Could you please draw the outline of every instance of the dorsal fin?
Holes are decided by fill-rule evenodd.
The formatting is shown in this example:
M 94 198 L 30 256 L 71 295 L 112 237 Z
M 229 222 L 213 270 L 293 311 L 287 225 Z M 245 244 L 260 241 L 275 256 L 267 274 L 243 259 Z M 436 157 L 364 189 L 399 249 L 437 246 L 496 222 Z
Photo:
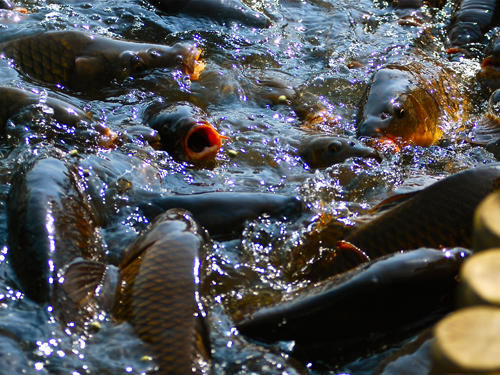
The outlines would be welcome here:
M 388 198 L 383 201 L 374 207 L 368 212 L 370 213 L 376 213 L 384 211 L 391 209 L 400 204 L 406 201 L 414 196 L 420 192 L 420 190 L 417 191 L 408 193 L 398 194 Z

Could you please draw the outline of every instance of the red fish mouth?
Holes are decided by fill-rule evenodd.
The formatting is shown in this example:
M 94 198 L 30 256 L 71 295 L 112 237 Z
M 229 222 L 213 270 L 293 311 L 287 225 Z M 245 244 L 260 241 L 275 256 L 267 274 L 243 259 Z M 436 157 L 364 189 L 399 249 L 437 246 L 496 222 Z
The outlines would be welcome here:
M 193 162 L 206 160 L 215 156 L 222 145 L 222 139 L 229 139 L 226 137 L 221 135 L 208 123 L 203 122 L 196 125 L 189 131 L 184 141 L 183 147 L 185 156 L 188 160 Z

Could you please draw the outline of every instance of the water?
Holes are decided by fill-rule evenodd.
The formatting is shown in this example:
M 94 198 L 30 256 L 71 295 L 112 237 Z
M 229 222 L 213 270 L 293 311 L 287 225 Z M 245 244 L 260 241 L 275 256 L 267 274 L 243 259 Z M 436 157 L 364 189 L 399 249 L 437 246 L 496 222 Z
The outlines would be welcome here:
M 110 150 L 83 146 L 63 131 L 56 133 L 46 124 L 11 124 L 0 146 L 0 306 L 1 353 L 0 358 L 1 374 L 133 374 L 154 373 L 156 364 L 143 354 L 148 352 L 127 323 L 116 323 L 105 313 L 94 318 L 101 326 L 82 335 L 74 326 L 62 326 L 45 307 L 38 306 L 21 294 L 6 256 L 8 252 L 6 203 L 13 171 L 27 161 L 50 153 L 76 165 L 88 181 L 89 193 L 103 219 L 103 235 L 110 263 L 118 263 L 122 251 L 148 223 L 134 205 L 161 194 L 225 191 L 268 192 L 298 196 L 313 212 L 297 220 L 273 220 L 266 216 L 247 224 L 241 236 L 227 240 L 216 240 L 204 260 L 204 300 L 209 311 L 214 350 L 213 371 L 217 374 L 260 374 L 339 373 L 370 374 L 397 345 L 338 367 L 333 364 L 323 367 L 296 363 L 289 355 L 288 342 L 269 348 L 246 341 L 231 325 L 230 315 L 253 304 L 257 305 L 308 284 L 307 264 L 319 254 L 298 254 L 293 252 L 305 234 L 326 216 L 348 225 L 407 181 L 433 180 L 485 163 L 496 161 L 493 155 L 467 141 L 487 101 L 478 94 L 463 128 L 452 125 L 449 145 L 428 147 L 406 146 L 394 153 L 389 147 L 383 153 L 384 161 L 353 159 L 323 170 L 311 170 L 296 154 L 304 135 L 323 134 L 355 138 L 357 103 L 374 71 L 387 63 L 421 59 L 422 52 L 455 72 L 462 90 L 476 92 L 472 79 L 480 64 L 475 60 L 448 63 L 445 52 L 446 28 L 451 16 L 451 4 L 440 10 L 425 7 L 411 15 L 392 9 L 387 2 L 315 0 L 244 0 L 245 5 L 271 19 L 272 27 L 260 29 L 231 23 L 220 24 L 208 18 L 183 15 L 165 15 L 144 1 L 34 1 L 18 2 L 29 11 L 18 20 L 7 14 L 0 20 L 1 42 L 49 30 L 75 29 L 105 36 L 150 43 L 171 44 L 182 41 L 197 43 L 207 65 L 198 81 L 189 82 L 178 72 L 157 71 L 134 81 L 125 82 L 123 90 L 103 98 L 79 96 L 35 83 L 13 69 L 6 60 L 0 60 L 0 85 L 14 86 L 58 97 L 84 110 L 119 134 L 141 124 L 141 111 L 159 95 L 170 101 L 188 100 L 204 109 L 223 135 L 229 137 L 210 169 L 175 160 L 165 152 L 155 150 L 132 132 L 121 147 Z M 292 88 L 296 92 L 313 94 L 328 111 L 329 120 L 319 124 L 305 124 L 297 109 L 303 103 L 279 104 L 275 99 Z M 400 22 L 407 15 L 418 21 Z

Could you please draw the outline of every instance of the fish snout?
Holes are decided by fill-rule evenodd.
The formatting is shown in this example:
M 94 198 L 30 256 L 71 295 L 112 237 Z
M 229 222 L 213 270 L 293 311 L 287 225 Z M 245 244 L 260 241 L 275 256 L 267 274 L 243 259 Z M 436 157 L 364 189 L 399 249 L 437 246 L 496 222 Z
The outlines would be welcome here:
M 385 118 L 383 116 L 379 118 L 371 117 L 368 118 L 359 125 L 358 130 L 358 136 L 379 137 L 383 135 L 385 130 L 389 125 L 391 118 L 388 114 Z
M 360 156 L 363 158 L 371 158 L 375 159 L 378 163 L 381 163 L 383 160 L 382 156 L 380 154 L 377 150 L 367 147 L 366 150 L 367 151 Z

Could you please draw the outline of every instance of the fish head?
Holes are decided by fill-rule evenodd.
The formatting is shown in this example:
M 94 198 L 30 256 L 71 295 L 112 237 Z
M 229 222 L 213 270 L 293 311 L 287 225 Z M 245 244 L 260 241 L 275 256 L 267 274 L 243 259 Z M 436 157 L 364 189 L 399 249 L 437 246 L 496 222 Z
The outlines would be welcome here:
M 371 83 L 367 87 L 360 101 L 357 117 L 358 131 L 358 136 L 383 137 L 411 142 L 421 146 L 428 146 L 434 143 L 441 135 L 440 130 L 436 129 L 439 112 L 439 107 L 431 94 L 415 83 L 413 78 L 407 71 L 391 68 L 385 68 L 380 70 L 375 74 Z
M 338 137 L 318 137 L 313 139 L 301 150 L 300 155 L 305 162 L 312 168 L 325 168 L 335 164 L 340 163 L 351 157 L 374 158 L 380 162 L 382 161 L 381 157 L 377 151 L 369 147 L 365 146 L 359 142 L 344 138 Z
M 195 107 L 191 104 L 181 102 L 161 108 L 155 105 L 148 109 L 149 114 L 146 117 L 148 125 L 159 132 L 164 149 L 169 152 L 175 151 L 183 156 L 184 159 L 191 162 L 200 162 L 209 160 L 214 158 L 222 145 L 222 139 L 228 138 L 218 133 L 216 129 L 209 123 L 204 112 L 200 109 Z

